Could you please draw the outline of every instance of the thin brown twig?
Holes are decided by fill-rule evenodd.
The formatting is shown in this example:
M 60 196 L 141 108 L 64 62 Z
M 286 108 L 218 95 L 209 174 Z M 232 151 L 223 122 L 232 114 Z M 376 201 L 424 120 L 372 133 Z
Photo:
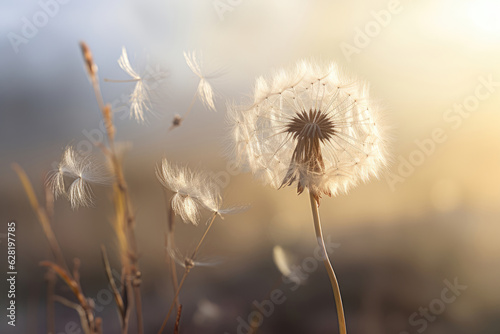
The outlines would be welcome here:
M 51 226 L 49 218 L 45 209 L 41 207 L 36 196 L 31 183 L 24 170 L 19 165 L 14 163 L 12 167 L 17 174 L 21 182 L 29 200 L 31 206 L 36 214 L 44 232 L 49 242 L 49 245 L 56 261 L 56 263 L 45 261 L 41 262 L 41 265 L 46 266 L 59 275 L 72 290 L 85 313 L 85 320 L 82 324 L 82 326 L 87 325 L 91 334 L 95 332 L 93 310 L 84 295 L 79 283 L 78 262 L 75 262 L 75 266 L 73 274 L 69 271 L 54 233 Z M 53 300 L 56 300 L 54 295 Z
M 102 325 L 102 318 L 98 317 L 95 321 L 96 325 L 96 334 L 103 334 Z
M 55 285 L 57 276 L 53 270 L 49 270 L 46 274 L 47 288 L 47 333 L 51 334 L 55 334 L 55 307 L 54 303 L 55 289 Z
M 88 334 L 89 333 L 93 333 L 87 322 L 87 316 L 85 311 L 83 307 L 80 305 L 76 303 L 72 302 L 65 298 L 57 295 L 54 295 L 54 300 L 69 308 L 72 308 L 76 310 L 80 317 L 80 320 L 84 333 Z
M 206 237 L 214 222 L 216 217 L 217 217 L 217 213 L 214 213 L 208 226 L 195 249 L 192 255 L 189 259 L 192 263 L 188 265 L 187 260 L 186 262 L 185 271 L 174 296 L 174 299 L 165 317 L 161 327 L 158 333 L 159 334 L 163 332 L 166 325 L 175 305 L 175 299 L 178 298 L 179 294 L 184 283 L 190 271 L 194 265 L 194 261 L 199 250 Z
M 132 212 L 132 207 L 130 198 L 122 167 L 117 155 L 114 144 L 115 128 L 113 123 L 111 106 L 105 104 L 102 95 L 97 77 L 97 67 L 94 62 L 89 48 L 83 41 L 80 44 L 87 69 L 103 119 L 105 123 L 109 149 L 102 151 L 107 152 L 115 177 L 115 185 L 114 189 L 117 194 L 115 197 L 115 207 L 119 207 L 123 210 L 118 220 L 124 225 L 116 228 L 121 228 L 124 234 L 126 242 L 126 250 L 125 248 L 126 255 L 122 254 L 124 274 L 125 290 L 127 294 L 127 303 L 123 303 L 127 309 L 125 313 L 124 330 L 128 328 L 128 317 L 130 313 L 128 308 L 135 304 L 137 319 L 138 333 L 143 334 L 143 319 L 140 286 L 141 285 L 140 272 L 138 266 L 138 255 L 137 246 L 134 229 L 135 229 L 135 218 Z M 133 296 L 135 296 L 135 303 L 133 303 Z
M 105 269 L 107 278 L 110 285 L 120 314 L 122 325 L 125 317 L 125 311 L 122 297 L 116 285 L 116 283 L 113 277 L 105 246 L 101 244 L 101 249 L 103 262 Z
M 17 174 L 21 182 L 29 200 L 30 204 L 38 218 L 43 230 L 46 237 L 49 243 L 50 248 L 57 263 L 62 267 L 68 270 L 68 268 L 63 257 L 61 249 L 53 231 L 50 222 L 49 218 L 44 208 L 40 206 L 31 183 L 23 168 L 16 163 L 12 164 L 12 168 Z
M 140 272 L 136 270 L 136 278 L 135 278 L 133 283 L 134 295 L 134 300 L 136 305 L 137 321 L 138 333 L 141 334 L 143 333 L 144 324 L 143 323 L 142 306 L 142 302 L 140 290 L 141 281 Z
M 182 309 L 182 305 L 179 305 L 177 315 L 175 324 L 174 329 L 174 334 L 179 334 L 180 321 Z
M 47 261 L 42 261 L 40 265 L 48 267 L 58 274 L 68 286 L 72 291 L 76 297 L 78 301 L 79 305 L 74 303 L 70 304 L 69 305 L 80 313 L 80 309 L 83 310 L 85 317 L 82 317 L 82 326 L 87 326 L 89 329 L 88 333 L 95 333 L 95 320 L 92 307 L 89 303 L 82 290 L 78 282 L 72 277 L 70 273 L 63 268 L 54 263 Z M 54 299 L 60 302 L 62 297 L 61 297 Z M 78 307 L 74 307 L 74 305 L 78 305 Z

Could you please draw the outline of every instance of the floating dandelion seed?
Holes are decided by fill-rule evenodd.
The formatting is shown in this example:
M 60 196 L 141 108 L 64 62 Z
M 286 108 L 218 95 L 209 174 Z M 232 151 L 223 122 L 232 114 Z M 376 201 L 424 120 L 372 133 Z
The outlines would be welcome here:
M 129 100 L 130 104 L 130 117 L 135 119 L 139 123 L 144 123 L 145 119 L 144 113 L 151 110 L 149 91 L 149 87 L 146 79 L 137 73 L 131 66 L 127 53 L 126 48 L 122 46 L 122 53 L 118 61 L 118 65 L 133 79 L 127 80 L 116 80 L 104 79 L 108 82 L 134 82 L 136 83 Z
M 277 245 L 273 249 L 273 260 L 276 266 L 282 275 L 288 279 L 288 280 L 297 284 L 304 284 L 306 280 L 306 277 L 302 277 L 297 270 L 292 270 L 292 265 L 290 260 L 290 256 L 281 246 Z
M 110 178 L 106 173 L 104 167 L 98 163 L 90 156 L 85 156 L 78 153 L 70 146 L 65 149 L 57 170 L 51 173 L 47 181 L 50 187 L 53 191 L 56 198 L 62 195 L 67 196 L 73 209 L 83 206 L 89 206 L 93 205 L 91 183 L 102 184 L 109 184 Z M 65 178 L 72 182 L 66 188 Z
M 184 57 L 188 66 L 195 75 L 200 79 L 197 90 L 197 94 L 201 102 L 210 110 L 215 111 L 214 97 L 214 93 L 211 84 L 206 80 L 210 77 L 203 75 L 200 64 L 197 60 L 196 53 L 194 52 L 184 52 Z
M 198 59 L 195 52 L 184 52 L 184 57 L 186 62 L 188 66 L 191 70 L 199 79 L 198 87 L 186 112 L 181 116 L 176 114 L 169 130 L 172 130 L 177 127 L 181 125 L 182 121 L 188 116 L 192 109 L 197 97 L 207 109 L 211 110 L 216 111 L 214 99 L 215 99 L 214 91 L 211 85 L 208 81 L 209 79 L 214 78 L 222 74 L 222 71 L 217 71 L 210 74 L 204 74 L 201 69 L 201 63 Z
M 255 174 L 265 182 L 277 188 L 297 184 L 297 192 L 302 193 L 307 187 L 318 202 L 322 194 L 330 196 L 341 192 L 345 192 L 360 181 L 366 181 L 371 175 L 377 175 L 378 171 L 386 162 L 384 146 L 385 142 L 378 125 L 379 116 L 376 107 L 370 102 L 367 85 L 361 81 L 347 77 L 333 64 L 326 67 L 321 67 L 306 61 L 300 61 L 293 71 L 280 70 L 269 84 L 261 77 L 256 82 L 254 103 L 249 109 L 237 110 L 233 107 L 230 108 L 233 131 L 233 143 L 236 156 Z
M 141 76 L 138 75 L 136 71 L 134 71 L 130 64 L 125 47 L 122 47 L 122 54 L 118 61 L 119 65 L 127 74 L 131 76 L 136 83 L 135 87 L 130 97 L 131 109 L 131 118 L 133 114 L 133 116 L 137 122 L 144 123 L 144 112 L 151 109 L 150 108 L 148 87 L 147 85 Z

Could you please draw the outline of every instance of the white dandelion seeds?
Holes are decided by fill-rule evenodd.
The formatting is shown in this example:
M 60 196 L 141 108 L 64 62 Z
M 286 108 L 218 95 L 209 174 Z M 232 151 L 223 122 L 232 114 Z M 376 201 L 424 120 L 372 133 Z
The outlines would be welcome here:
M 248 167 L 258 178 L 277 188 L 297 184 L 297 191 L 301 194 L 307 187 L 318 203 L 322 193 L 330 196 L 346 191 L 360 181 L 366 181 L 372 175 L 376 176 L 381 166 L 385 165 L 385 140 L 379 126 L 379 112 L 369 99 L 368 85 L 357 79 L 351 78 L 342 73 L 335 64 L 322 67 L 307 61 L 300 61 L 293 70 L 279 70 L 271 81 L 266 81 L 261 77 L 256 80 L 253 106 L 241 109 L 229 107 L 230 121 L 232 125 L 233 149 L 236 159 Z
M 200 62 L 198 62 L 195 52 L 184 52 L 184 57 L 186 62 L 188 66 L 191 70 L 200 80 L 197 89 L 197 94 L 201 102 L 210 110 L 215 111 L 214 96 L 213 88 L 207 80 L 211 76 L 207 76 L 203 74 L 201 69 Z
M 190 222 L 195 225 L 198 224 L 200 217 L 200 188 L 203 183 L 204 177 L 199 174 L 192 173 L 188 168 L 172 165 L 167 159 L 163 159 L 160 166 L 157 167 L 156 174 L 159 181 L 164 187 L 174 192 L 171 202 L 172 208 L 175 213 L 181 217 L 184 222 Z
M 164 187 L 174 192 L 171 203 L 173 211 L 181 217 L 184 222 L 190 222 L 195 225 L 197 225 L 201 216 L 200 209 L 202 208 L 220 216 L 227 214 L 234 214 L 245 210 L 246 206 L 234 207 L 224 207 L 220 189 L 213 178 L 203 172 L 193 172 L 187 168 L 173 165 L 166 159 L 163 159 L 160 166 L 157 167 L 156 174 L 159 181 Z
M 134 117 L 138 123 L 143 123 L 145 120 L 144 114 L 151 109 L 149 98 L 149 88 L 144 78 L 139 75 L 132 67 L 129 60 L 125 47 L 122 47 L 122 53 L 118 61 L 119 66 L 133 79 L 129 81 L 136 82 L 134 89 L 131 94 L 129 99 L 130 105 L 130 117 Z
M 47 180 L 48 185 L 53 191 L 56 198 L 64 194 L 69 200 L 72 208 L 75 209 L 81 206 L 93 206 L 92 191 L 90 184 L 109 184 L 110 178 L 103 166 L 96 161 L 90 156 L 77 153 L 72 146 L 68 146 L 65 150 L 63 154 L 57 170 L 51 172 Z M 65 180 L 70 182 L 67 187 Z

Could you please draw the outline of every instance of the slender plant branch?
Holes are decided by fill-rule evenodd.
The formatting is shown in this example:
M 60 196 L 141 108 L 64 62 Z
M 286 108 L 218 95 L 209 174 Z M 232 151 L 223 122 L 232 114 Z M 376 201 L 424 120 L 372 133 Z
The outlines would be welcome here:
M 110 104 L 105 104 L 100 89 L 96 66 L 89 48 L 83 41 L 80 44 L 89 77 L 94 90 L 96 99 L 102 114 L 106 129 L 106 132 L 109 148 L 103 148 L 103 150 L 110 160 L 115 178 L 115 192 L 118 194 L 115 197 L 115 206 L 122 209 L 118 220 L 123 225 L 116 228 L 122 228 L 126 241 L 126 250 L 121 250 L 126 252 L 126 256 L 122 256 L 125 278 L 124 277 L 125 289 L 127 292 L 127 299 L 131 301 L 126 304 L 127 309 L 124 316 L 128 318 L 130 313 L 127 307 L 132 307 L 135 296 L 135 306 L 137 318 L 138 334 L 143 334 L 143 318 L 140 288 L 141 282 L 141 275 L 138 264 L 138 255 L 137 244 L 135 234 L 135 219 L 132 208 L 130 197 L 121 164 L 116 151 L 114 143 L 115 129 L 113 122 L 113 115 Z M 128 319 L 124 320 L 122 331 L 124 330 L 126 334 L 128 327 Z
M 322 250 L 324 256 L 323 261 L 326 269 L 328 273 L 334 295 L 339 326 L 340 334 L 347 334 L 345 318 L 341 295 L 339 286 L 334 270 L 329 258 L 324 241 L 320 219 L 319 212 L 318 204 L 316 199 L 312 193 L 310 193 L 310 200 L 316 235 L 318 243 Z
M 195 249 L 190 259 L 194 261 L 196 256 L 206 237 L 214 222 L 216 217 L 217 217 L 217 212 L 214 212 L 209 224 L 208 225 L 208 226 L 204 233 Z
M 174 334 L 179 334 L 180 321 L 182 309 L 182 305 L 181 304 L 178 308 L 178 310 L 175 324 L 174 329 Z
M 167 193 L 165 189 L 163 189 L 164 196 L 167 203 L 166 207 L 167 215 L 168 230 L 165 236 L 166 256 L 166 260 L 170 267 L 170 271 L 172 276 L 173 292 L 177 291 L 178 287 L 178 282 L 176 266 L 175 261 L 170 257 L 168 253 L 168 249 L 175 249 L 175 214 L 172 208 L 171 200 L 167 202 Z M 178 297 L 175 299 L 176 307 L 177 309 L 180 306 Z
M 198 96 L 198 92 L 197 90 L 193 96 L 193 97 L 187 110 L 182 117 L 183 120 L 189 115 L 192 110 L 193 107 L 196 100 L 197 94 Z
M 54 305 L 55 287 L 57 277 L 55 272 L 51 269 L 49 269 L 46 275 L 47 285 L 47 333 L 51 334 L 55 334 L 55 309 Z
M 122 323 L 122 326 L 125 316 L 125 309 L 122 297 L 117 287 L 114 279 L 112 273 L 105 246 L 101 244 L 102 257 L 105 268 L 106 274 L 114 296 L 115 300 L 116 303 L 119 310 Z
M 168 311 L 166 316 L 158 333 L 159 334 L 163 333 L 165 327 L 175 305 L 175 301 L 178 296 L 183 285 L 189 273 L 192 268 L 188 266 L 186 266 L 185 270 L 175 294 L 174 299 Z
M 45 235 L 49 243 L 50 248 L 56 261 L 58 265 L 62 267 L 69 272 L 69 270 L 65 262 L 61 249 L 51 226 L 49 217 L 43 207 L 39 203 L 38 201 L 31 183 L 23 168 L 16 163 L 12 164 L 13 169 L 17 174 L 21 182 L 29 200 L 31 206 L 36 214 L 41 225 Z
M 206 237 L 214 222 L 216 217 L 217 217 L 217 213 L 214 213 L 207 228 L 204 233 L 194 251 L 191 257 L 186 260 L 185 270 L 175 294 L 174 299 L 166 315 L 158 334 L 160 334 L 163 332 L 169 318 L 175 306 L 175 301 L 178 297 L 182 287 L 190 271 L 194 266 L 194 261 L 199 250 Z M 192 263 L 187 263 L 189 259 Z

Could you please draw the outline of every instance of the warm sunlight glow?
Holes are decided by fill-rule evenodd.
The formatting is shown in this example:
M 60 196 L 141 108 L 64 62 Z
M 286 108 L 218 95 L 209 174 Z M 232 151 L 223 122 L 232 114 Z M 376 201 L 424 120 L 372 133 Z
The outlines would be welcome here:
M 495 0 L 482 0 L 478 1 L 471 1 L 467 7 L 467 14 L 470 20 L 477 26 L 486 32 L 500 33 L 500 20 L 498 19 L 498 15 L 500 12 L 500 2 Z

